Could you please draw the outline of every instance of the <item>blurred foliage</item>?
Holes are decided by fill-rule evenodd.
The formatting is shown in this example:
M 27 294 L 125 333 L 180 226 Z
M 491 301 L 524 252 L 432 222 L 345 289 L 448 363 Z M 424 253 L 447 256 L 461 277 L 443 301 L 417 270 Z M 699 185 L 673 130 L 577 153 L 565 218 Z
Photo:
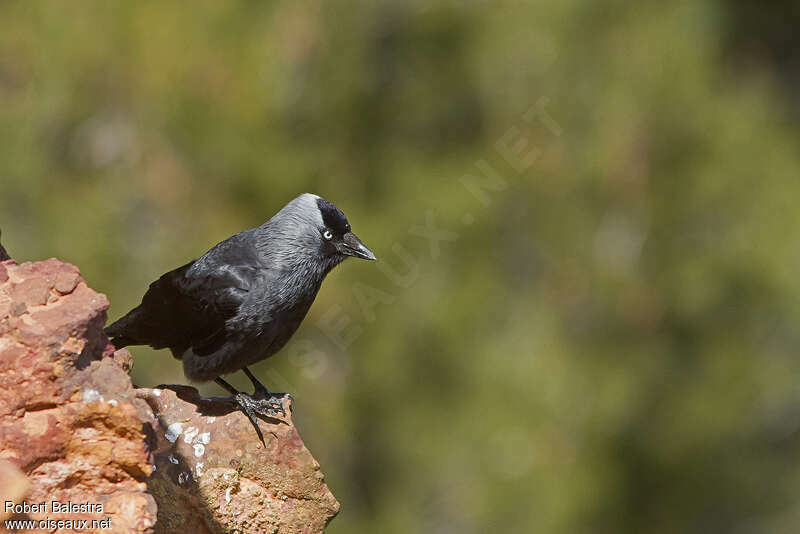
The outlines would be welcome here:
M 302 328 L 284 352 L 256 367 L 268 386 L 295 394 L 297 423 L 343 507 L 330 533 L 443 533 L 796 532 L 800 519 L 800 401 L 798 244 L 800 240 L 798 128 L 792 91 L 780 91 L 777 80 L 797 80 L 797 46 L 781 17 L 742 2 L 244 2 L 17 2 L 0 6 L 0 223 L 6 248 L 21 261 L 56 256 L 79 265 L 90 285 L 110 295 L 112 319 L 136 304 L 150 281 L 237 231 L 260 224 L 296 194 L 311 190 L 337 203 L 381 262 L 347 262 L 330 276 Z M 134 381 L 146 385 L 183 380 L 180 364 L 166 353 L 135 348 Z M 501 181 L 484 179 L 477 197 L 465 185 L 489 166 Z M 427 218 L 447 239 L 420 237 Z M 508 147 L 528 155 L 527 166 L 510 154 Z

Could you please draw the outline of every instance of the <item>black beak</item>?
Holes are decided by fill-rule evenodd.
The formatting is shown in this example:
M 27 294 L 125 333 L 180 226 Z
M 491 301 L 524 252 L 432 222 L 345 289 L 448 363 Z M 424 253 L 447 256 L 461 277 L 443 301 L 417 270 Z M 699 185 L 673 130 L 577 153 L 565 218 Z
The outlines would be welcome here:
M 364 244 L 356 235 L 351 232 L 347 232 L 343 236 L 339 250 L 343 254 L 368 260 L 375 260 L 377 259 L 373 252 L 367 248 Z

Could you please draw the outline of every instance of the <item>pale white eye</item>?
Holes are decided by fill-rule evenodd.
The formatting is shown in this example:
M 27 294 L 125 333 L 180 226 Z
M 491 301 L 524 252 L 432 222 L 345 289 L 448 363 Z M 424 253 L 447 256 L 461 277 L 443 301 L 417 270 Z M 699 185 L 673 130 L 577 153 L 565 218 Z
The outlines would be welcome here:
M 331 231 L 326 229 L 322 234 L 325 240 L 331 240 L 333 236 L 332 232 Z

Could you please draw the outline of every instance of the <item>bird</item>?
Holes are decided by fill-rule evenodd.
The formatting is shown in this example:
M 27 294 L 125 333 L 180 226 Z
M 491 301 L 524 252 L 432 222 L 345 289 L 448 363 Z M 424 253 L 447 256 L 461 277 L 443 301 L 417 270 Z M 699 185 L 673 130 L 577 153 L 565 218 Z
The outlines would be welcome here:
M 11 259 L 10 256 L 4 248 L 0 242 L 0 261 L 4 261 L 10 259 Z M 2 234 L 0 230 L 0 238 Z
M 376 260 L 375 254 L 354 234 L 344 213 L 334 204 L 315 194 L 304 193 L 292 200 L 262 225 L 241 232 L 220 242 L 200 257 L 162 275 L 149 286 L 140 304 L 104 330 L 116 350 L 134 345 L 148 345 L 155 349 L 169 349 L 175 358 L 182 361 L 185 376 L 192 381 L 205 382 L 212 380 L 229 392 L 235 405 L 245 413 L 264 442 L 255 415 L 274 416 L 277 411 L 283 414 L 281 396 L 271 393 L 247 367 L 277 353 L 294 334 L 309 310 L 327 274 L 348 257 Z M 243 370 L 256 390 L 252 395 L 237 390 L 221 377 Z

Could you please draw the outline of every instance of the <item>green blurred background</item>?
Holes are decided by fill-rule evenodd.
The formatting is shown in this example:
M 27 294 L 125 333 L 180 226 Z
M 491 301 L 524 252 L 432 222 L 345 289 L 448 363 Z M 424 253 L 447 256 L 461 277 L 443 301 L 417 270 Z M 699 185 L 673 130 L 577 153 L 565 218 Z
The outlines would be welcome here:
M 136 304 L 150 281 L 237 231 L 258 225 L 300 192 L 316 192 L 338 204 L 381 262 L 347 262 L 330 275 L 302 328 L 283 352 L 255 369 L 270 387 L 294 393 L 296 422 L 343 508 L 329 533 L 709 533 L 795 533 L 800 525 L 800 416 L 799 305 L 800 165 L 798 10 L 794 2 L 690 2 L 486 1 L 436 2 L 3 2 L 0 8 L 0 225 L 7 250 L 20 261 L 56 256 L 79 266 L 89 284 L 110 296 L 112 320 Z M 183 381 L 180 365 L 167 354 L 134 347 L 134 381 L 141 385 Z

